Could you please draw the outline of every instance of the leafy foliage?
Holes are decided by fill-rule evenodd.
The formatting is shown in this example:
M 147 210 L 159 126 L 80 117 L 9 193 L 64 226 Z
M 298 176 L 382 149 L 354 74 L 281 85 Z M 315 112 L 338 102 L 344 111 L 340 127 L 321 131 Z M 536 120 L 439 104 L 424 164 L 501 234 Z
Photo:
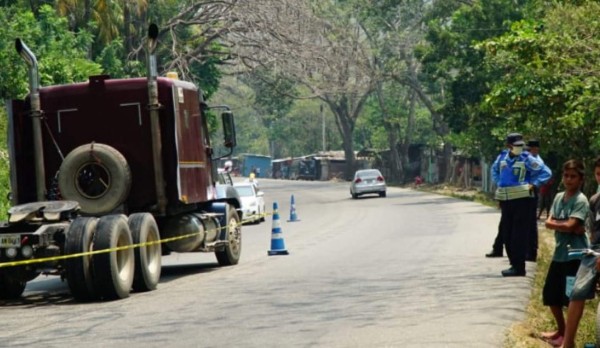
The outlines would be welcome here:
M 580 6 L 568 4 L 558 5 L 547 13 L 543 21 L 526 20 L 513 25 L 511 32 L 497 39 L 487 41 L 479 47 L 485 49 L 488 65 L 498 67 L 504 74 L 491 89 L 482 105 L 485 112 L 491 118 L 501 119 L 503 115 L 511 116 L 504 121 L 505 126 L 521 129 L 525 134 L 538 134 L 549 147 L 564 159 L 572 157 L 586 159 L 588 164 L 600 151 L 600 141 L 598 137 L 600 122 L 600 77 L 597 72 L 597 67 L 600 62 L 600 24 L 593 14 L 600 10 L 600 3 L 588 2 Z
M 8 24 L 0 27 L 0 66 L 13 67 L 12 69 L 0 69 L 0 98 L 5 99 L 18 97 L 23 98 L 27 92 L 27 68 L 14 49 L 14 40 L 19 37 L 34 53 L 38 59 L 40 78 L 41 85 L 60 84 L 85 80 L 88 76 L 102 72 L 100 66 L 87 59 L 87 50 L 91 43 L 91 36 L 83 30 L 78 33 L 70 32 L 64 19 L 58 17 L 52 8 L 44 5 L 40 10 L 38 21 L 32 13 L 16 7 L 3 8 L 0 12 L 0 22 Z
M 231 106 L 236 116 L 236 126 L 243 132 L 238 132 L 238 146 L 235 151 L 237 154 L 244 153 L 270 154 L 275 158 L 296 157 L 314 153 L 323 149 L 323 128 L 325 128 L 325 145 L 327 150 L 333 148 L 338 149 L 341 142 L 339 133 L 336 128 L 331 114 L 317 100 L 295 99 L 286 98 L 279 93 L 269 91 L 274 86 L 269 84 L 263 85 L 264 81 L 256 81 L 254 75 L 248 75 L 242 78 L 224 78 L 221 82 L 221 89 L 214 95 L 214 100 Z M 291 92 L 290 85 L 280 80 L 281 91 Z
M 492 64 L 486 65 L 484 59 L 486 53 L 477 49 L 476 44 L 487 39 L 497 37 L 510 30 L 511 23 L 522 19 L 530 1 L 496 0 L 488 1 L 474 1 L 469 4 L 459 1 L 440 2 L 431 10 L 428 25 L 427 44 L 420 46 L 417 53 L 424 65 L 424 71 L 427 78 L 438 82 L 445 92 L 444 102 L 440 109 L 453 132 L 458 134 L 453 139 L 460 139 L 463 144 L 472 144 L 462 151 L 475 155 L 481 153 L 490 157 L 495 154 L 502 138 L 507 134 L 503 129 L 498 135 L 492 131 L 504 120 L 500 117 L 497 118 L 482 114 L 479 108 L 480 103 L 503 72 Z M 451 16 L 444 16 L 442 9 L 451 10 Z
M 411 132 L 412 144 L 428 144 L 433 145 L 436 139 L 435 134 L 431 132 L 432 125 L 430 116 L 426 109 L 421 107 L 417 109 L 415 124 L 410 128 L 408 122 L 409 110 L 405 101 L 405 91 L 397 85 L 392 85 L 387 88 L 385 92 L 386 105 L 388 109 L 392 111 L 385 120 L 381 117 L 382 111 L 377 101 L 375 96 L 371 96 L 366 104 L 364 113 L 357 122 L 355 133 L 355 142 L 358 148 L 364 148 L 385 149 L 389 147 L 388 136 L 389 128 L 394 127 L 398 129 L 400 138 L 404 138 L 407 132 Z

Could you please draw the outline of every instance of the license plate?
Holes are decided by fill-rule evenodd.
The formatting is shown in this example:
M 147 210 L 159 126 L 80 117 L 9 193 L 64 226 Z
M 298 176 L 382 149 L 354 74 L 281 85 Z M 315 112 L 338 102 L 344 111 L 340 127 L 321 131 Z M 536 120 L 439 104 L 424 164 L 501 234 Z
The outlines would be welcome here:
M 20 235 L 0 235 L 0 248 L 20 247 L 21 241 Z

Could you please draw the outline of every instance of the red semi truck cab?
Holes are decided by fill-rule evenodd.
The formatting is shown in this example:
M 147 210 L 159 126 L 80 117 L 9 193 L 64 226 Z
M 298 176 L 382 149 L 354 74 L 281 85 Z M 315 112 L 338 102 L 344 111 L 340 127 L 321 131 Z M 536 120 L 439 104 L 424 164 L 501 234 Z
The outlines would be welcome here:
M 153 164 L 151 120 L 147 88 L 147 78 L 111 79 L 107 76 L 93 76 L 86 82 L 67 85 L 43 87 L 39 91 L 41 109 L 42 139 L 46 191 L 57 190 L 70 192 L 68 199 L 80 200 L 83 211 L 92 214 L 108 213 L 123 204 L 122 211 L 129 213 L 147 211 L 158 213 Z M 212 199 L 213 187 L 211 152 L 207 125 L 202 107 L 203 103 L 199 89 L 191 83 L 167 78 L 157 77 L 159 104 L 158 111 L 165 191 L 169 209 L 173 210 L 189 204 L 205 202 Z M 34 146 L 30 108 L 26 101 L 13 101 L 10 115 L 9 153 L 11 163 L 12 191 L 14 203 L 19 204 L 38 201 L 35 185 Z M 102 167 L 113 163 L 100 163 L 89 171 L 98 170 L 100 177 L 95 183 L 77 168 L 78 158 L 67 156 L 77 148 L 86 144 L 90 150 L 82 149 L 92 155 L 101 148 L 94 149 L 94 144 L 108 144 L 124 157 L 126 164 L 114 159 L 115 165 L 127 165 L 130 170 L 129 178 L 116 178 L 100 173 L 108 169 Z M 127 195 L 122 203 L 103 195 L 107 185 L 118 183 L 102 181 L 106 179 L 130 181 L 126 184 L 118 188 L 129 193 L 116 192 L 116 196 Z M 60 183 L 80 187 L 74 191 L 64 187 L 54 187 Z M 59 176 L 82 176 L 67 182 Z
M 171 252 L 214 252 L 220 265 L 238 264 L 241 251 L 240 201 L 237 196 L 221 195 L 215 186 L 217 176 L 206 118 L 207 106 L 198 87 L 189 82 L 158 76 L 154 55 L 159 29 L 151 24 L 148 37 L 148 76 L 139 78 L 112 79 L 107 76 L 92 76 L 85 82 L 39 88 L 37 58 L 22 41 L 16 39 L 16 49 L 29 67 L 30 94 L 25 100 L 13 100 L 8 105 L 9 128 L 8 133 L 12 206 L 9 210 L 9 221 L 0 223 L 0 299 L 20 297 L 27 282 L 42 273 L 59 275 L 67 280 L 73 296 L 79 300 L 116 299 L 129 296 L 130 290 L 141 291 L 154 290 L 159 282 L 162 256 Z M 233 115 L 227 107 L 220 106 L 225 147 L 232 149 L 236 145 Z

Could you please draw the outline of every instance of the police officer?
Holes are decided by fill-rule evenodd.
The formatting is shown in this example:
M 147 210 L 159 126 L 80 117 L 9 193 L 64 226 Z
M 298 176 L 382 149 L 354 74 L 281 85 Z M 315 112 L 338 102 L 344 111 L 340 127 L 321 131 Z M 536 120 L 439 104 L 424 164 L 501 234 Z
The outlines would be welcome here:
M 534 187 L 534 202 L 531 208 L 532 212 L 530 230 L 528 248 L 526 256 L 526 260 L 535 262 L 537 258 L 538 240 L 537 212 L 539 201 L 539 187 Z M 527 142 L 525 149 L 536 159 L 543 165 L 545 165 L 543 160 L 539 154 L 540 142 L 536 139 L 532 139 Z
M 502 276 L 525 276 L 525 262 L 528 245 L 529 234 L 531 223 L 531 207 L 534 202 L 534 190 L 550 179 L 551 175 L 550 169 L 529 153 L 524 151 L 524 143 L 522 135 L 518 133 L 511 133 L 506 138 L 507 149 L 503 150 L 493 163 L 491 170 L 492 179 L 497 186 L 494 198 L 499 201 L 501 211 L 500 232 L 506 248 L 511 267 L 501 272 Z

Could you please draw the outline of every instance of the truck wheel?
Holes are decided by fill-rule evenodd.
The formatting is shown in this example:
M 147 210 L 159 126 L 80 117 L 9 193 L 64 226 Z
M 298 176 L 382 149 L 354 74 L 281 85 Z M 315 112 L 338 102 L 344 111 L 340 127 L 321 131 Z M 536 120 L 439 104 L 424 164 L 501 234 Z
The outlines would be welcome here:
M 58 181 L 59 189 L 63 199 L 78 201 L 82 212 L 91 215 L 99 215 L 109 213 L 123 203 L 128 196 L 131 185 L 131 172 L 127 162 L 123 155 L 114 148 L 104 144 L 91 143 L 77 147 L 66 156 L 60 167 Z
M 134 252 L 132 248 L 128 248 L 117 250 L 115 249 L 132 245 L 132 238 L 125 215 L 108 215 L 99 219 L 94 238 L 94 251 L 110 249 L 110 251 L 94 255 L 92 260 L 94 279 L 94 284 L 100 298 L 108 300 L 119 299 L 128 297 L 130 292 L 134 277 Z
M 241 225 L 239 217 L 236 211 L 233 207 L 229 206 L 227 209 L 227 218 L 228 224 L 225 231 L 228 242 L 227 246 L 222 250 L 214 252 L 220 266 L 225 266 L 238 264 L 241 253 Z
M 79 301 L 91 301 L 96 299 L 97 295 L 95 290 L 91 265 L 91 255 L 86 255 L 80 257 L 65 259 L 66 276 L 68 285 L 74 298 Z M 92 251 L 92 244 L 98 220 L 97 218 L 89 217 L 80 217 L 75 219 L 70 226 L 66 236 L 65 251 L 65 255 L 81 253 Z
M 0 273 L 0 299 L 16 299 L 20 297 L 24 291 L 26 285 L 26 281 L 22 280 L 17 274 L 10 274 L 13 272 L 5 271 Z
M 148 213 L 137 213 L 129 216 L 128 222 L 134 244 L 143 244 L 141 246 L 134 249 L 135 261 L 135 268 L 133 284 L 134 291 L 147 291 L 154 290 L 159 282 L 161 271 L 161 258 L 162 254 L 158 227 L 153 216 Z M 148 245 L 143 245 L 148 242 Z

